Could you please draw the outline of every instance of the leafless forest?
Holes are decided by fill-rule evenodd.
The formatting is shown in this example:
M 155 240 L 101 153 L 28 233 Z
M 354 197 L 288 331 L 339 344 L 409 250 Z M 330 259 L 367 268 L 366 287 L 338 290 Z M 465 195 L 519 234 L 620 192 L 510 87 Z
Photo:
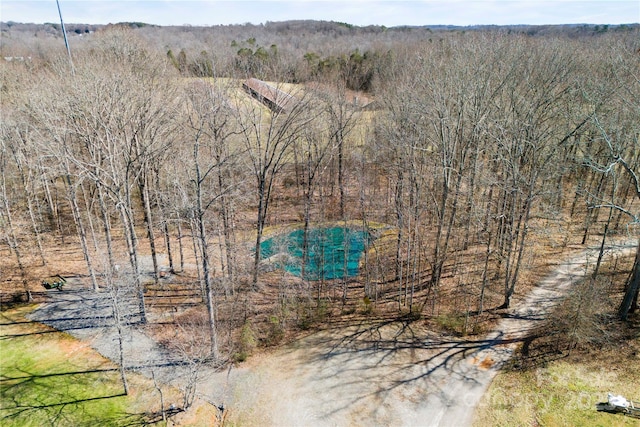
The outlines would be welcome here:
M 187 347 L 166 323 L 196 330 L 210 360 L 241 360 L 261 345 L 274 345 L 290 334 L 340 318 L 408 316 L 434 320 L 463 334 L 480 332 L 490 313 L 507 307 L 544 273 L 547 260 L 572 245 L 593 245 L 611 239 L 639 239 L 640 211 L 640 29 L 636 26 L 496 28 L 471 29 L 354 27 L 340 23 L 288 22 L 225 27 L 69 26 L 70 56 L 56 25 L 3 24 L 0 141 L 0 280 L 3 304 L 43 298 L 42 279 L 56 274 L 76 278 L 75 285 L 110 294 L 117 326 L 133 320 L 119 315 L 119 305 L 134 302 L 139 314 L 135 321 L 167 345 Z M 373 239 L 361 258 L 359 275 L 348 279 L 305 280 L 275 268 L 259 256 L 263 239 L 296 228 L 306 231 L 320 224 L 339 224 L 367 229 Z M 602 289 L 617 296 L 618 316 L 624 320 L 639 308 L 640 248 L 635 260 L 621 264 L 629 279 Z M 266 81 L 294 99 L 285 110 L 269 109 L 241 89 L 248 77 Z

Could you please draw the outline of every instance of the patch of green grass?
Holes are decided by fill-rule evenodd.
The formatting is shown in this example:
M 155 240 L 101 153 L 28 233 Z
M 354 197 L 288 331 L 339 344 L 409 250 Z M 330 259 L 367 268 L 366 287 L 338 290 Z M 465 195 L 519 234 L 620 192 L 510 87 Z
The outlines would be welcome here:
M 34 426 L 53 425 L 86 426 L 105 425 L 114 426 L 139 424 L 143 419 L 142 412 L 135 411 L 142 406 L 135 392 L 125 396 L 117 367 L 85 344 L 64 333 L 52 329 L 38 323 L 28 321 L 25 316 L 33 307 L 20 307 L 0 313 L 0 426 Z
M 438 328 L 449 332 L 450 333 L 461 336 L 463 335 L 463 330 L 465 322 L 464 315 L 456 313 L 448 313 L 446 314 L 441 314 L 435 317 L 434 320 Z
M 604 426 L 638 426 L 639 420 L 621 415 L 597 412 L 596 403 L 607 401 L 607 393 L 621 394 L 629 399 L 636 400 L 640 397 L 637 386 L 640 380 L 640 375 L 637 371 L 637 363 L 607 365 L 596 361 L 585 361 L 581 363 L 562 361 L 551 362 L 545 367 L 540 367 L 527 371 L 512 371 L 500 373 L 495 379 L 481 402 L 475 418 L 474 426 Z

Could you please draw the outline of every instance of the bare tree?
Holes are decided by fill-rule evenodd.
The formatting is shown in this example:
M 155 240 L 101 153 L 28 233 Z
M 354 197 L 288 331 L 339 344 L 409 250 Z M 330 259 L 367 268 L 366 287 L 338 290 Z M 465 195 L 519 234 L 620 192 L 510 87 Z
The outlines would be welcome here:
M 125 318 L 126 308 L 125 304 L 130 300 L 127 294 L 132 288 L 126 285 L 127 277 L 120 276 L 117 269 L 109 268 L 105 270 L 104 279 L 105 285 L 109 294 L 112 311 L 113 323 L 116 333 L 118 344 L 118 359 L 119 371 L 125 395 L 129 393 L 129 386 L 127 378 L 125 363 L 124 341 L 126 338 L 125 334 L 126 322 Z
M 28 301 L 32 301 L 32 296 L 29 287 L 25 268 L 19 242 L 16 235 L 16 231 L 14 223 L 12 219 L 12 214 L 10 205 L 9 194 L 7 191 L 7 172 L 8 163 L 7 158 L 9 154 L 6 145 L 4 138 L 0 138 L 0 161 L 1 185 L 0 190 L 2 191 L 0 195 L 2 197 L 1 201 L 3 224 L 6 220 L 6 223 L 3 227 L 5 231 L 8 245 L 15 255 L 21 275 L 23 287 Z M 2 125 L 3 133 L 5 129 Z
M 56 178 L 62 181 L 66 194 L 88 272 L 94 290 L 98 289 L 94 263 L 87 239 L 86 221 L 80 208 L 80 198 L 78 189 L 82 186 L 84 179 L 82 167 L 78 167 L 78 145 L 72 128 L 69 124 L 69 111 L 62 112 L 58 109 L 65 106 L 65 100 L 70 102 L 70 98 L 53 98 L 45 102 L 39 99 L 43 94 L 48 92 L 45 82 L 40 87 L 34 86 L 26 101 L 26 114 L 32 122 L 32 134 L 38 147 L 38 152 L 48 160 L 48 167 Z M 66 73 L 66 69 L 54 68 L 59 74 L 54 74 L 51 79 L 58 82 L 62 88 L 69 88 L 69 77 Z
M 640 90 L 639 59 L 637 54 L 633 53 L 638 47 L 634 44 L 616 43 L 610 51 L 610 55 L 595 61 L 589 77 L 582 82 L 583 103 L 593 111 L 590 138 L 579 148 L 582 162 L 593 174 L 594 182 L 599 182 L 595 189 L 584 186 L 590 201 L 589 208 L 596 212 L 602 209 L 610 209 L 609 224 L 613 209 L 629 219 L 628 228 L 630 232 L 637 229 L 640 224 L 640 214 L 634 204 L 629 201 L 629 193 L 636 202 L 640 201 L 640 177 L 638 173 L 640 166 L 640 144 L 638 126 L 638 110 L 640 106 Z M 637 309 L 638 297 L 640 290 L 640 240 L 630 276 L 625 285 L 624 295 L 618 309 L 619 318 L 625 319 Z M 608 199 L 602 196 L 603 182 L 610 182 L 614 191 Z M 618 198 L 615 190 L 618 182 L 626 182 L 624 191 Z
M 594 119 L 596 127 L 602 132 L 602 139 L 607 148 L 608 163 L 600 164 L 591 158 L 587 163 L 590 167 L 605 175 L 614 174 L 626 175 L 631 183 L 637 200 L 640 201 L 640 178 L 637 171 L 640 164 L 640 153 L 638 136 L 634 133 L 629 140 L 620 135 L 624 140 L 614 141 L 602 125 L 597 116 Z M 640 238 L 635 258 L 629 279 L 625 286 L 625 292 L 617 313 L 622 319 L 626 319 L 628 315 L 637 309 L 638 295 L 640 291 Z M 637 227 L 640 222 L 640 214 L 626 208 L 613 200 L 606 202 L 601 199 L 591 207 L 595 209 L 609 208 L 610 212 L 615 209 L 622 212 L 630 218 L 633 227 Z M 624 142 L 631 142 L 630 146 L 625 147 Z M 631 163 L 624 157 L 631 158 Z M 610 214 L 608 223 L 612 219 Z
M 322 125 L 322 119 L 308 125 L 301 138 L 299 138 L 295 146 L 296 153 L 295 158 L 299 163 L 296 167 L 296 173 L 300 170 L 303 199 L 303 231 L 301 277 L 306 278 L 306 269 L 309 262 L 309 233 L 310 229 L 312 208 L 314 204 L 319 179 L 322 174 L 328 167 L 336 148 L 332 138 L 328 137 L 326 129 L 323 132 Z
M 17 144 L 11 144 L 12 156 L 17 167 L 25 195 L 30 220 L 42 265 L 46 266 L 46 260 L 43 246 L 38 224 L 36 220 L 34 205 L 35 198 L 33 189 L 34 185 L 34 165 L 29 164 L 38 157 L 35 154 L 30 152 L 32 148 L 28 135 L 28 131 L 20 129 L 20 126 L 14 126 L 14 133 Z
M 307 109 L 310 98 L 308 94 L 300 90 L 295 93 L 287 93 L 283 87 L 271 87 L 274 104 L 286 103 L 286 108 L 275 108 L 271 110 L 260 103 L 248 101 L 239 102 L 236 108 L 238 125 L 240 129 L 242 141 L 249 165 L 255 179 L 255 196 L 257 204 L 256 213 L 256 245 L 254 259 L 252 284 L 256 289 L 258 281 L 260 254 L 260 247 L 270 205 L 272 191 L 277 177 L 285 164 L 289 161 L 288 157 L 295 141 L 301 136 L 306 125 L 311 121 Z
M 187 98 L 189 115 L 186 117 L 185 126 L 192 150 L 190 162 L 186 165 L 190 178 L 191 210 L 198 238 L 199 258 L 201 265 L 210 332 L 211 353 L 215 359 L 219 354 L 216 321 L 215 291 L 213 282 L 214 268 L 211 259 L 209 223 L 207 216 L 213 207 L 222 200 L 222 219 L 226 228 L 225 235 L 227 239 L 225 247 L 228 252 L 232 251 L 231 235 L 228 200 L 226 199 L 234 186 L 231 180 L 225 182 L 222 170 L 226 170 L 235 157 L 234 150 L 229 148 L 230 138 L 235 132 L 232 120 L 232 111 L 227 96 L 226 88 L 222 85 L 215 87 L 206 82 L 199 82 L 188 90 Z M 227 261 L 233 259 L 232 254 L 228 253 Z M 228 269 L 234 268 L 231 264 Z
M 589 117 L 588 113 L 575 118 L 563 114 L 571 104 L 573 93 L 565 81 L 575 67 L 570 58 L 571 53 L 559 43 L 543 48 L 537 47 L 532 55 L 530 43 L 524 40 L 516 52 L 520 59 L 513 61 L 515 69 L 500 102 L 503 118 L 492 131 L 492 137 L 495 141 L 497 162 L 500 166 L 499 173 L 502 180 L 501 187 L 497 245 L 504 276 L 504 300 L 502 307 L 508 308 L 518 281 L 525 253 L 533 204 L 547 191 L 546 183 L 552 183 L 559 169 L 554 167 L 554 160 L 564 145 L 570 142 L 573 135 L 584 126 Z

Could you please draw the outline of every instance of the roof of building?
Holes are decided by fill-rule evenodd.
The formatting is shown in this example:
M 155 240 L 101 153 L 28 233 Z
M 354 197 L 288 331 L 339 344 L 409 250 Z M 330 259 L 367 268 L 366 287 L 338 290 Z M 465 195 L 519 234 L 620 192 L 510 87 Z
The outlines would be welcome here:
M 289 94 L 263 81 L 253 78 L 248 78 L 243 84 L 243 88 L 254 97 L 262 102 L 270 108 L 271 110 L 279 112 L 287 112 L 292 109 L 296 102 L 296 98 Z

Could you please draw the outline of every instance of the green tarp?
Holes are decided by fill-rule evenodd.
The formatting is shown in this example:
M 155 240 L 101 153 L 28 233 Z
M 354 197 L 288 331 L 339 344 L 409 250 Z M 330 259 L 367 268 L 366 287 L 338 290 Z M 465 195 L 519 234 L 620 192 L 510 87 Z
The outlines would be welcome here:
M 307 263 L 305 267 L 305 279 L 311 280 L 328 279 L 336 279 L 357 276 L 360 258 L 369 241 L 369 235 L 366 231 L 341 227 L 333 227 L 331 228 L 313 228 L 308 231 L 308 250 Z M 290 233 L 278 236 L 265 240 L 261 245 L 261 259 L 276 258 L 278 266 L 300 277 L 302 273 L 303 245 L 304 232 L 301 228 Z

